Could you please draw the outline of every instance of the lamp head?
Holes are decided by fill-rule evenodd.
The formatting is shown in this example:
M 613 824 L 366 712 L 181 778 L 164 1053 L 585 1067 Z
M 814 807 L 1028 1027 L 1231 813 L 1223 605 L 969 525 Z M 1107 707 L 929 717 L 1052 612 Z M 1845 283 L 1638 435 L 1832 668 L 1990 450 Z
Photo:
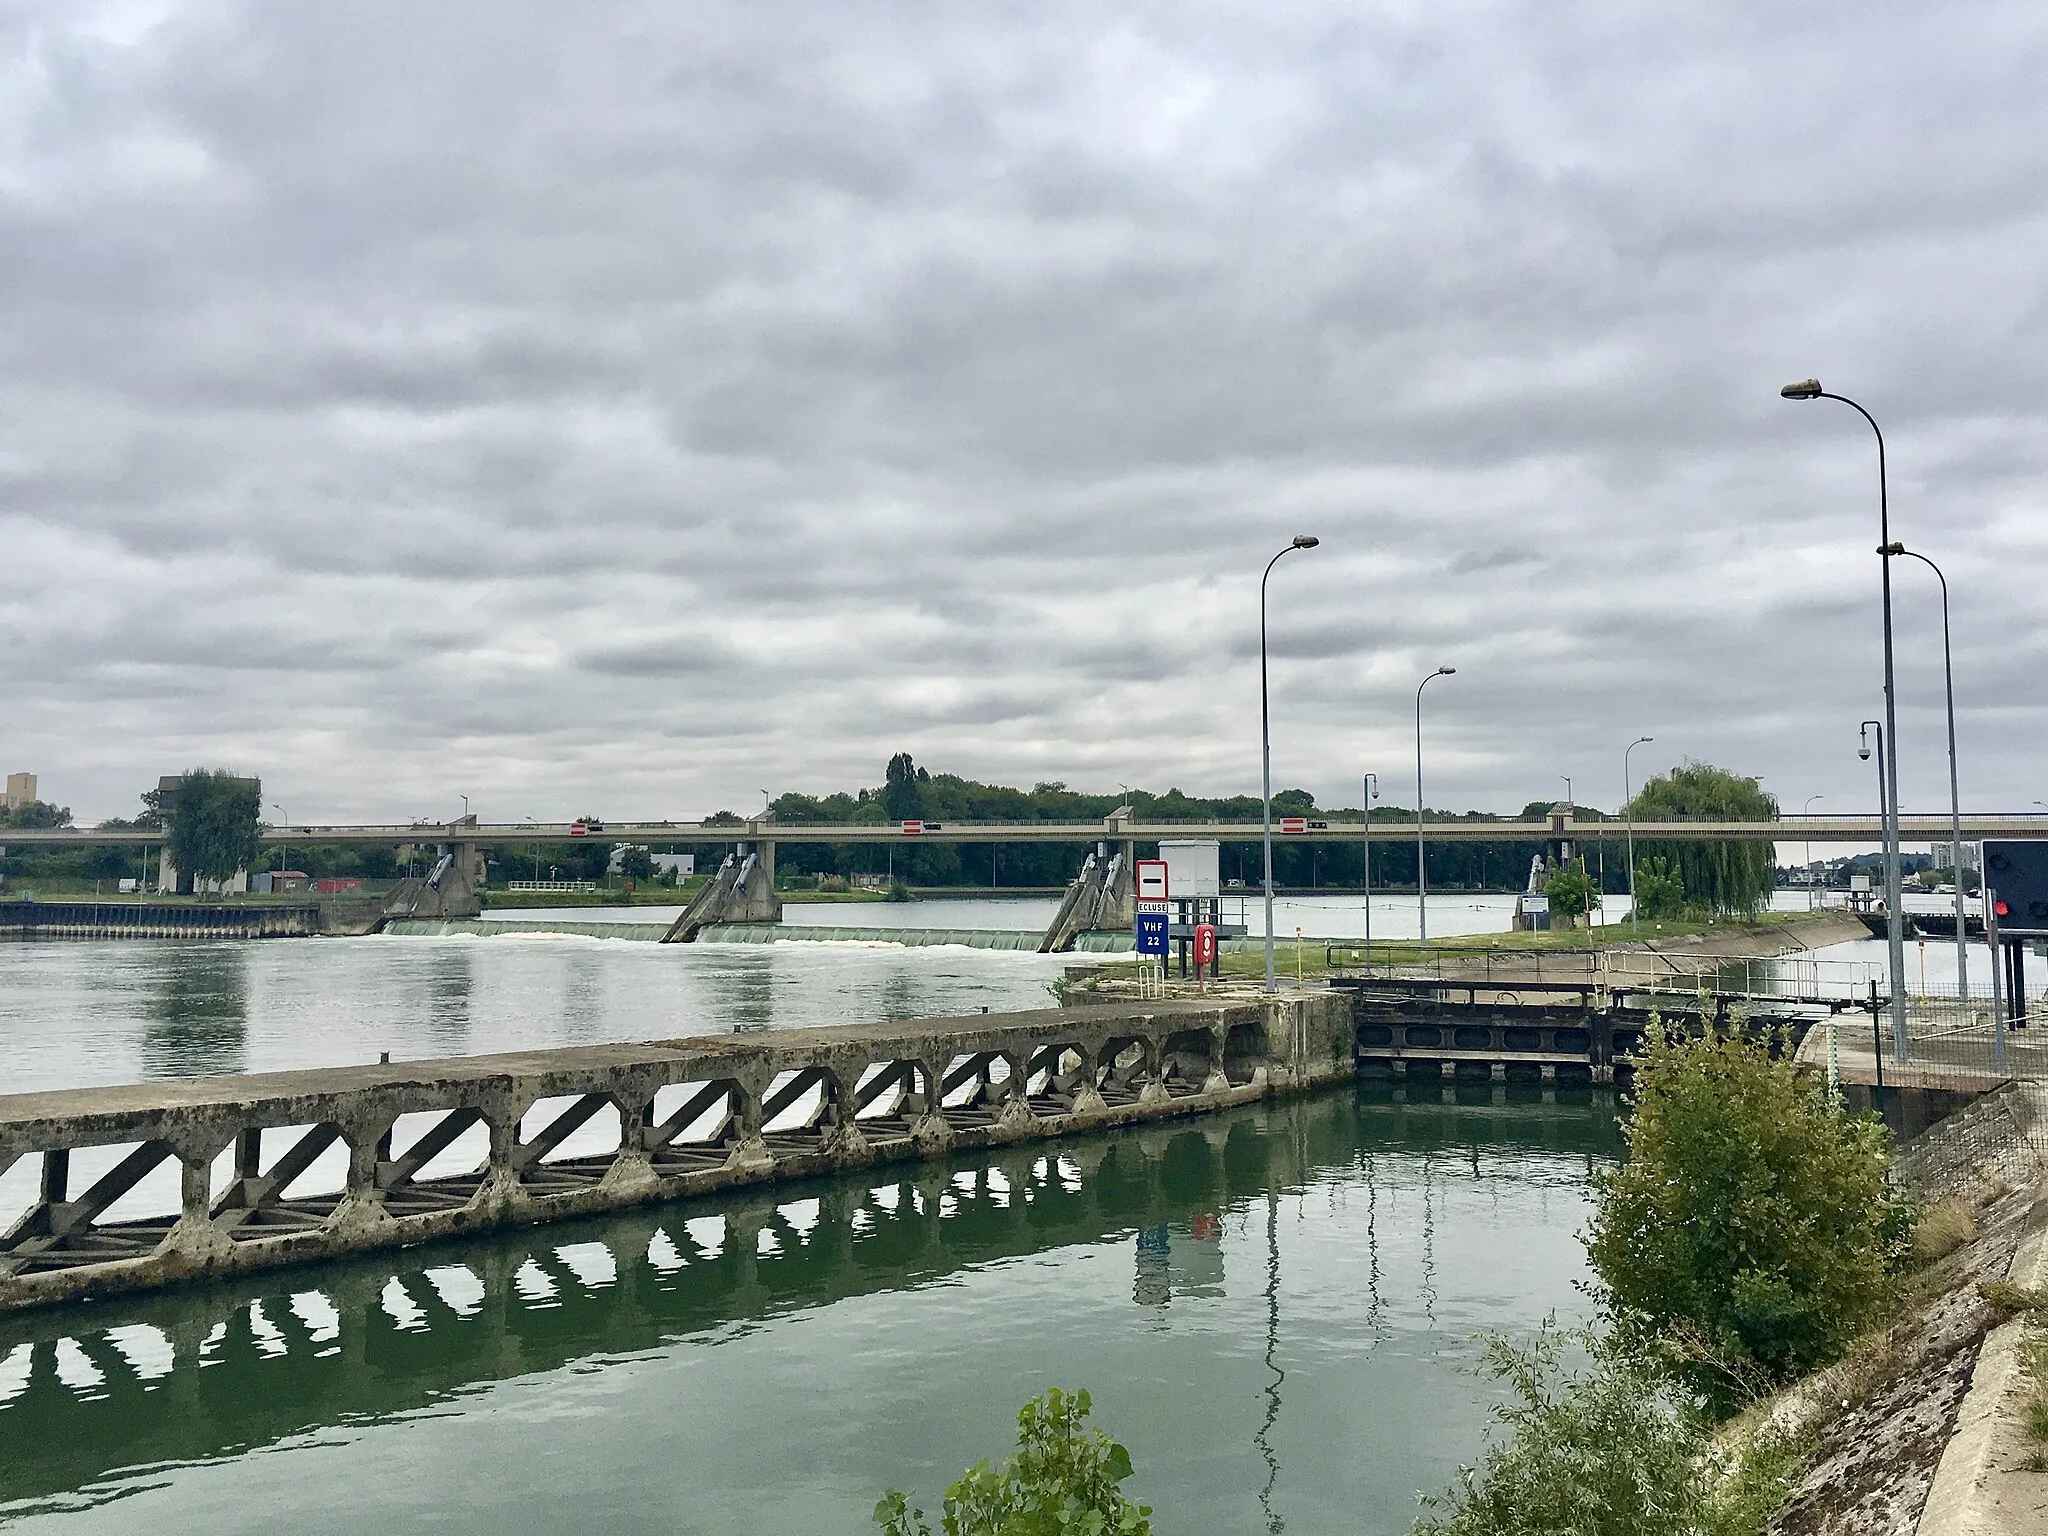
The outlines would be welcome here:
M 1454 666 L 1440 666 L 1437 670 L 1437 675 L 1443 675 L 1445 676 L 1454 675 L 1457 669 Z
M 1888 544 L 1879 546 L 1877 551 L 1880 555 L 1889 557 L 1896 556 L 1904 556 L 1909 553 L 1903 543 L 1894 541 Z
M 1306 534 L 1294 536 L 1291 547 L 1298 549 L 1311 549 L 1317 547 L 1320 541 L 1318 537 Z
M 1808 379 L 1784 385 L 1781 389 L 1781 396 L 1790 400 L 1806 400 L 1819 397 L 1823 393 L 1821 383 L 1816 379 Z

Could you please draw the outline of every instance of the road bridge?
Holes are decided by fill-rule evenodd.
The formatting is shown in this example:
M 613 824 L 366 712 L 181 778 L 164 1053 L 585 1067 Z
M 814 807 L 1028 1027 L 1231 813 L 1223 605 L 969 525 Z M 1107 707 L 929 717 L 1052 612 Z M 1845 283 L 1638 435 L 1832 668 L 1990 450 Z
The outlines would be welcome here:
M 453 843 L 484 845 L 570 842 L 584 837 L 608 843 L 675 844 L 738 843 L 1039 843 L 1142 842 L 1186 838 L 1242 843 L 1261 840 L 1260 822 L 1146 821 L 1114 814 L 1100 820 L 1072 822 L 892 822 L 860 824 L 803 824 L 758 817 L 741 822 L 673 820 L 606 823 L 600 831 L 576 832 L 579 823 L 483 823 L 479 820 L 352 825 L 295 824 L 265 827 L 262 837 L 268 846 Z M 1636 840 L 1751 841 L 1877 844 L 1883 839 L 1878 816 L 1788 816 L 1770 821 L 1637 821 L 1632 830 Z M 1422 830 L 1426 842 L 1552 841 L 1562 836 L 1577 842 L 1626 836 L 1627 822 L 1558 816 L 1545 820 L 1425 819 Z M 89 827 L 0 831 L 0 846 L 45 849 L 159 845 L 166 833 L 155 829 Z M 1964 840 L 2048 838 L 2048 813 L 1965 813 L 1960 824 Z M 1368 837 L 1365 823 L 1317 818 L 1275 818 L 1276 841 L 1356 843 Z M 1901 842 L 1947 842 L 1951 836 L 1948 812 L 1901 815 Z M 1413 841 L 1415 823 L 1375 820 L 1370 831 L 1374 841 Z

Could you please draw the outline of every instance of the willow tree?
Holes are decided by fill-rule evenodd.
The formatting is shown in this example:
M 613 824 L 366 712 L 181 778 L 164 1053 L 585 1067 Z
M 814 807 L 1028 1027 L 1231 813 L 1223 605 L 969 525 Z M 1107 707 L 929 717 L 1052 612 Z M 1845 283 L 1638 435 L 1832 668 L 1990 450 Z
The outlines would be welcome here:
M 1752 915 L 1767 906 L 1775 886 L 1775 845 L 1767 840 L 1684 841 L 1640 838 L 1635 842 L 1638 871 L 1651 859 L 1663 860 L 1665 870 L 1679 878 L 1686 902 L 1722 915 Z M 1686 762 L 1646 782 L 1628 806 L 1634 822 L 1733 821 L 1774 821 L 1779 815 L 1776 798 L 1763 791 L 1755 778 L 1740 776 L 1705 763 Z

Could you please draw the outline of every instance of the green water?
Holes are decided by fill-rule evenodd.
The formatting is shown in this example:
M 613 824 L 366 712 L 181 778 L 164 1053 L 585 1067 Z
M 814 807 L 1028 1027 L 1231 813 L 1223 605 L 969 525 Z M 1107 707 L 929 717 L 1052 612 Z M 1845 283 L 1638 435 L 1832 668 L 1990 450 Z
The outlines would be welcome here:
M 0 1320 L 0 1520 L 28 1531 L 858 1532 L 889 1483 L 934 1496 L 967 1463 L 1007 1447 L 1018 1402 L 1052 1382 L 1091 1387 L 1099 1421 L 1128 1443 L 1163 1533 L 1396 1532 L 1480 1443 L 1486 1388 L 1469 1373 L 1483 1329 L 1530 1330 L 1549 1312 L 1576 1312 L 1587 1175 L 1617 1148 L 1607 1102 L 1549 1103 L 1487 1090 L 1415 1104 L 1366 1088 L 942 1165 L 921 1165 L 162 1294 Z

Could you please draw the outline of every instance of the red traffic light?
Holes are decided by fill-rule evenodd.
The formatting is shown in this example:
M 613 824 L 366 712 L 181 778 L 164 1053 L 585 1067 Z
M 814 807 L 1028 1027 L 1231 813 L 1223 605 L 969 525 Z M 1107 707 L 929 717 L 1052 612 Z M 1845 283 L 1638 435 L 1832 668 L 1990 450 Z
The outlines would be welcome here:
M 1994 903 L 1994 912 L 1998 917 L 2003 918 L 2010 915 L 2010 909 L 2007 902 L 2002 899 L 1996 899 Z

